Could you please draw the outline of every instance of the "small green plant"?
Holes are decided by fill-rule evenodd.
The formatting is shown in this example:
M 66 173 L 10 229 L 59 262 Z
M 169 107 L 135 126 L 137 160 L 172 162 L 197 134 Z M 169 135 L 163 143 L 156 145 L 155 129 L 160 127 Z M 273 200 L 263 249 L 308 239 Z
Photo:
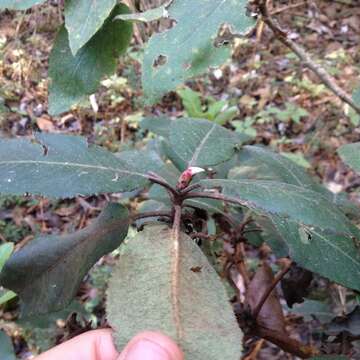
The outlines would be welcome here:
M 216 123 L 220 125 L 223 125 L 229 122 L 238 114 L 238 110 L 236 106 L 229 106 L 228 102 L 224 100 L 217 100 L 211 96 L 206 97 L 206 107 L 202 103 L 201 94 L 193 90 L 188 87 L 181 88 L 177 92 L 182 100 L 186 113 L 188 117 L 196 118 L 200 118 L 207 119 Z

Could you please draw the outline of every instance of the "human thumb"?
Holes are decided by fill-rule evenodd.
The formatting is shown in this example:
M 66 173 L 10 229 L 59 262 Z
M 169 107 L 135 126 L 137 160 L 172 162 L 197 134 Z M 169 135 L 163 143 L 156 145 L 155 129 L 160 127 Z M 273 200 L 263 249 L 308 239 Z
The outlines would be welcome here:
M 144 332 L 137 335 L 129 342 L 120 355 L 117 360 L 183 360 L 184 358 L 183 354 L 175 342 L 168 337 L 160 333 L 156 332 Z

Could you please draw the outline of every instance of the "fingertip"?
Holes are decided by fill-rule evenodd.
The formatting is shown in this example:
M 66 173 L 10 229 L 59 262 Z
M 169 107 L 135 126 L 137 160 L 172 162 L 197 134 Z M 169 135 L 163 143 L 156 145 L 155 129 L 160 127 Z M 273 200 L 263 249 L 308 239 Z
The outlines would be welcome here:
M 183 360 L 184 358 L 183 354 L 179 347 L 172 339 L 165 335 L 161 333 L 157 332 L 153 332 L 147 331 L 138 334 L 130 341 L 122 352 L 118 360 L 145 360 L 143 359 L 152 360 Z

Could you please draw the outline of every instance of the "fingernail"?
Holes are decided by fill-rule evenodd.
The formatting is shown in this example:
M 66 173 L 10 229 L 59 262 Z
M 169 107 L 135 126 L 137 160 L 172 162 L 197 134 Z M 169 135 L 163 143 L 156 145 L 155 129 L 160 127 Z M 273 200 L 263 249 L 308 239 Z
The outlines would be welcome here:
M 125 360 L 137 360 L 141 359 L 152 360 L 171 360 L 173 359 L 169 352 L 159 344 L 150 340 L 146 339 L 141 339 L 133 344 L 129 349 L 126 355 Z

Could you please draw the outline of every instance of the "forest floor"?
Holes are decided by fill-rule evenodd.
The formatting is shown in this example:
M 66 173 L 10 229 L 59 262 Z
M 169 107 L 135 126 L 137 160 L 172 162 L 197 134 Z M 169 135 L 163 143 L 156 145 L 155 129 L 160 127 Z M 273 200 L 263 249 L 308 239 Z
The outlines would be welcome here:
M 210 96 L 217 101 L 223 100 L 230 106 L 237 106 L 237 113 L 228 126 L 252 136 L 250 143 L 266 145 L 280 152 L 305 168 L 334 193 L 347 192 L 352 200 L 360 204 L 360 179 L 342 163 L 336 151 L 343 144 L 360 140 L 360 117 L 326 88 L 312 72 L 302 66 L 296 56 L 276 40 L 268 28 L 252 33 L 248 38 L 235 40 L 232 59 L 219 69 L 210 71 L 208 75 L 188 82 L 187 86 L 200 93 L 205 108 Z M 104 80 L 95 97 L 98 108 L 97 112 L 90 103 L 58 117 L 52 117 L 47 113 L 48 57 L 57 30 L 62 21 L 60 1 L 49 1 L 26 12 L 0 12 L 0 137 L 26 136 L 36 131 L 82 134 L 91 141 L 115 151 L 142 145 L 145 136 L 138 126 L 141 117 L 152 114 L 176 117 L 187 114 L 181 98 L 177 92 L 168 93 L 158 105 L 143 108 L 140 78 L 141 67 L 138 60 L 141 55 L 141 45 L 150 29 L 138 31 L 126 57 L 120 61 L 116 75 Z M 298 1 L 274 1 L 277 21 L 291 34 L 291 38 L 308 50 L 314 60 L 322 64 L 335 78 L 338 84 L 349 93 L 360 83 L 360 2 L 348 0 L 336 1 L 327 0 Z M 28 359 L 40 349 L 44 349 L 91 328 L 105 326 L 104 295 L 106 280 L 110 273 L 116 252 L 99 262 L 84 281 L 72 308 L 79 315 L 58 314 L 31 322 L 18 322 L 18 308 L 16 300 L 0 308 L 0 324 L 12 337 L 18 358 Z M 64 233 L 84 228 L 99 212 L 108 196 L 103 196 L 54 201 L 38 197 L 7 197 L 0 197 L 0 242 L 12 241 L 21 246 L 30 241 L 35 234 Z M 294 358 L 268 343 L 256 338 L 247 344 L 247 359 L 290 359 Z M 321 335 L 311 318 L 306 321 L 293 320 L 299 339 L 316 343 Z M 341 287 L 333 287 L 333 301 L 344 307 Z M 329 347 L 329 352 L 340 353 L 339 347 L 348 345 L 334 341 Z M 138 203 L 131 202 L 130 206 L 135 209 Z

